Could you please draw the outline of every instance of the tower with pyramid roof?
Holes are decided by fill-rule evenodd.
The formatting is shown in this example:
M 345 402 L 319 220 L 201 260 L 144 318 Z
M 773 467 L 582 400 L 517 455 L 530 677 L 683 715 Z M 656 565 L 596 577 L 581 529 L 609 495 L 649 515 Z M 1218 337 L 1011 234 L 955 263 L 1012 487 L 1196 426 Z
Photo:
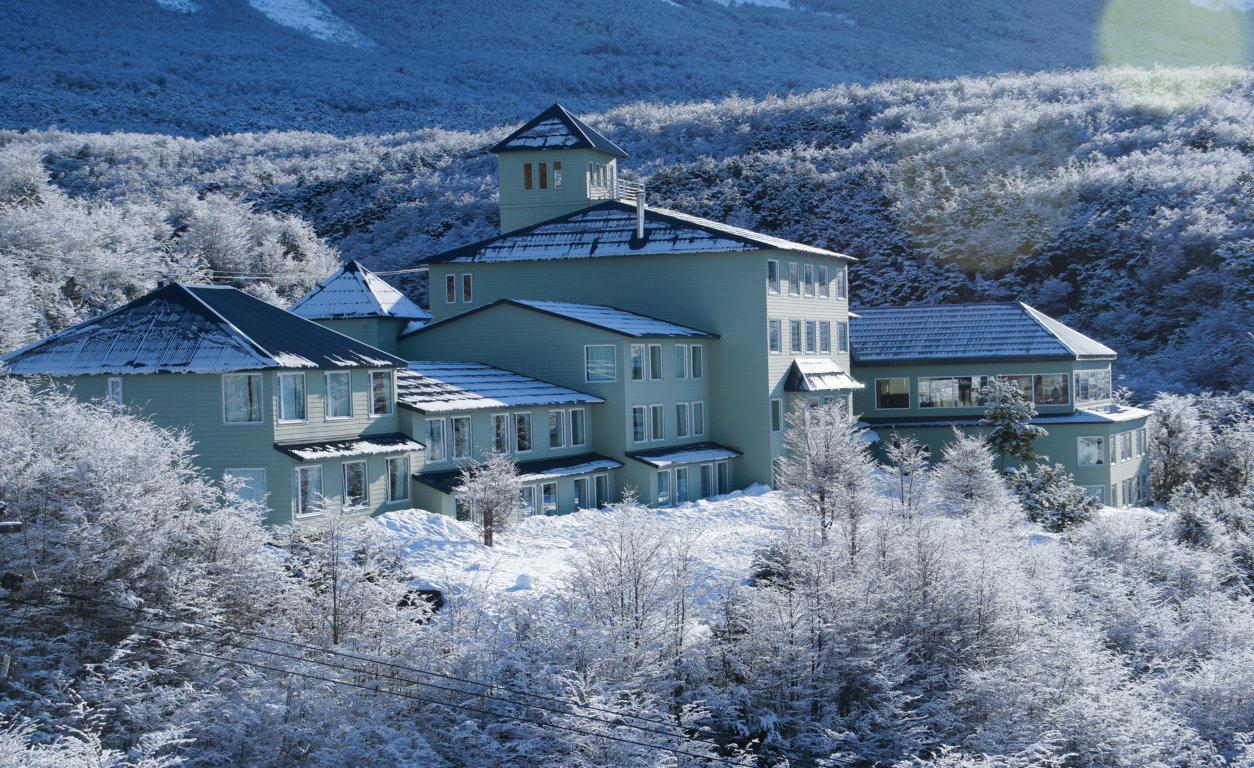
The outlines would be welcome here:
M 289 309 L 292 313 L 380 349 L 395 353 L 397 335 L 420 328 L 431 320 L 431 315 L 378 275 L 371 272 L 354 259 L 321 282 Z

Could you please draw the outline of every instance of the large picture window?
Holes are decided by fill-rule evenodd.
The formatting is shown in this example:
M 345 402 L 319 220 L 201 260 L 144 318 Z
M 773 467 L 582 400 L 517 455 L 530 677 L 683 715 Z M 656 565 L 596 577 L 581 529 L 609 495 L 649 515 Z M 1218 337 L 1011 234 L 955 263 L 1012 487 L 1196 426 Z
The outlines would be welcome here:
M 881 410 L 892 409 L 904 409 L 909 407 L 909 379 L 905 377 L 894 377 L 896 378 L 877 379 L 875 383 L 876 391 L 876 408 Z
M 230 374 L 222 376 L 222 384 L 224 408 L 224 419 L 226 423 L 244 424 L 261 423 L 263 419 L 262 402 L 262 373 L 248 373 L 246 374 Z
M 1065 373 L 1056 374 L 1038 374 L 1034 376 L 1034 397 L 1036 405 L 1065 405 L 1069 403 L 1069 397 L 1068 386 L 1070 377 Z
M 1106 464 L 1106 438 L 1101 436 L 1083 436 L 1078 438 L 1078 464 L 1084 466 L 1102 466 Z
M 325 379 L 325 418 L 330 419 L 347 419 L 352 417 L 351 372 L 345 371 L 327 372 Z
M 614 345 L 590 345 L 585 347 L 585 381 L 590 383 L 605 382 L 613 382 L 616 378 L 615 349 Z
M 281 422 L 300 422 L 306 420 L 306 404 L 305 373 L 279 373 L 278 378 L 280 396 L 279 400 L 280 412 L 279 417 Z
M 1076 404 L 1100 403 L 1109 402 L 1111 398 L 1111 376 L 1109 368 L 1100 370 L 1076 371 L 1073 376 L 1074 390 L 1074 398 Z
M 370 372 L 371 392 L 371 406 L 370 415 L 375 416 L 387 415 L 393 413 L 393 404 L 395 399 L 393 395 L 393 373 L 389 370 L 375 371 Z
M 986 377 L 961 376 L 963 377 L 919 377 L 919 407 L 924 408 L 968 408 L 983 406 L 982 392 Z

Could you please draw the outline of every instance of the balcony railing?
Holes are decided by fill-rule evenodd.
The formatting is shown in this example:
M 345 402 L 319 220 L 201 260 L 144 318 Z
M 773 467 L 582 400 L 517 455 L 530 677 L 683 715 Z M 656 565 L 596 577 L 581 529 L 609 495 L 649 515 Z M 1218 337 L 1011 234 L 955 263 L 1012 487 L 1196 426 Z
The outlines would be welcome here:
M 626 202 L 634 202 L 644 189 L 644 185 L 640 182 L 628 181 L 613 177 L 606 179 L 598 179 L 594 176 L 589 179 L 588 188 L 588 199 L 611 199 Z

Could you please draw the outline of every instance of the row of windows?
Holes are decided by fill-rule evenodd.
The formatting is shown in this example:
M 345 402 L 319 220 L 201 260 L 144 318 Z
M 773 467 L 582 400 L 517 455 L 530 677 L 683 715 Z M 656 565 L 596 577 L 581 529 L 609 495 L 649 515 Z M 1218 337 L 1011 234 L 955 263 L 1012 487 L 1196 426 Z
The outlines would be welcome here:
M 632 344 L 630 348 L 630 363 L 631 377 L 632 381 L 660 380 L 664 377 L 662 344 Z M 704 379 L 704 346 L 697 344 L 676 344 L 674 348 L 674 379 Z
M 222 375 L 223 411 L 224 422 L 230 424 L 261 424 L 264 420 L 263 373 L 243 373 Z M 279 423 L 299 423 L 309 420 L 305 372 L 278 373 Z M 351 371 L 329 371 L 324 373 L 324 420 L 343 420 L 353 418 Z M 394 401 L 394 378 L 393 371 L 370 371 L 369 417 L 375 417 L 392 414 Z M 116 390 L 116 400 L 121 401 L 121 385 L 119 381 Z M 110 383 L 109 395 L 112 400 L 115 396 L 114 386 Z
M 294 487 L 294 509 L 297 516 L 302 517 L 317 514 L 322 511 L 323 495 L 323 467 L 318 465 L 296 467 Z M 343 462 L 341 466 L 343 485 L 343 503 L 346 508 L 359 508 L 369 505 L 369 483 L 367 477 L 367 462 L 363 460 Z M 408 457 L 385 458 L 385 503 L 408 502 L 410 466 Z M 240 470 L 228 470 L 228 474 L 235 474 Z
M 702 464 L 695 467 L 680 466 L 673 469 L 664 469 L 657 472 L 657 490 L 655 501 L 657 505 L 673 505 L 729 493 L 731 489 L 730 464 L 724 460 L 719 462 Z
M 472 457 L 472 415 L 430 418 L 424 420 L 428 462 L 468 459 Z M 534 449 L 534 437 L 531 411 L 490 414 L 492 421 L 492 451 L 499 453 L 526 453 Z M 587 442 L 587 425 L 586 410 L 582 408 L 549 410 L 547 415 L 548 445 L 551 449 L 586 446 Z
M 559 490 L 557 482 L 546 482 L 533 485 L 526 485 L 520 491 L 517 510 L 522 517 L 540 514 L 551 515 L 559 512 Z M 578 477 L 573 480 L 573 500 L 575 509 L 589 509 L 603 507 L 610 502 L 610 483 L 608 474 L 598 474 L 586 477 Z
M 460 292 L 458 275 L 450 274 L 445 276 L 445 302 L 449 304 L 457 303 L 460 293 L 460 298 L 463 303 L 473 303 L 473 278 L 471 273 L 465 273 L 460 276 Z
M 550 163 L 542 162 L 534 164 L 529 162 L 523 164 L 523 190 L 531 190 L 535 188 L 543 190 L 550 188 L 550 180 L 553 189 L 560 189 L 562 185 L 562 161 L 554 161 Z
M 787 262 L 787 275 L 781 275 L 780 262 L 776 260 L 767 260 L 767 289 L 772 294 L 781 294 L 781 280 L 786 279 L 788 295 L 823 298 L 835 297 L 842 299 L 848 299 L 848 289 L 847 268 L 843 266 L 831 270 L 828 265 L 815 265 L 807 263 Z
M 771 399 L 770 404 L 770 423 L 772 432 L 782 432 L 785 426 L 783 399 Z M 841 396 L 828 395 L 824 396 L 813 396 L 806 399 L 807 406 L 811 408 L 817 408 L 821 405 L 829 405 L 835 403 L 842 403 L 844 410 L 848 408 L 848 396 Z
M 788 320 L 788 339 L 789 351 L 793 353 L 829 353 L 833 351 L 832 329 L 833 323 L 829 321 L 797 320 Z M 768 351 L 773 354 L 781 353 L 783 345 L 783 321 L 778 319 L 768 319 Z M 836 352 L 849 352 L 849 337 L 848 322 L 838 320 L 835 324 L 836 330 Z
M 666 436 L 665 406 L 661 404 L 633 406 L 631 414 L 631 439 L 633 443 L 663 440 Z M 675 403 L 675 434 L 676 438 L 704 436 L 706 421 L 705 402 L 695 401 Z
M 1129 461 L 1146 455 L 1148 451 L 1147 438 L 1147 429 L 1143 427 L 1138 429 L 1121 432 L 1111 435 L 1109 439 L 1103 436 L 1082 436 L 1078 438 L 1078 464 L 1085 466 L 1101 466 Z
M 917 382 L 918 395 L 917 408 L 978 408 L 987 406 L 987 390 L 994 376 L 980 376 L 918 377 Z M 1065 405 L 1069 403 L 1068 373 L 1048 373 L 1044 374 L 1005 375 L 1001 377 L 1016 385 L 1026 398 L 1038 405 Z M 876 410 L 897 410 L 910 408 L 910 377 L 892 377 L 875 380 Z
M 1110 487 L 1110 505 L 1116 507 L 1125 507 L 1134 504 L 1149 501 L 1150 485 L 1146 473 L 1139 473 L 1136 476 L 1112 483 Z M 1085 486 L 1085 491 L 1091 496 L 1105 503 L 1105 486 L 1098 485 L 1094 486 Z

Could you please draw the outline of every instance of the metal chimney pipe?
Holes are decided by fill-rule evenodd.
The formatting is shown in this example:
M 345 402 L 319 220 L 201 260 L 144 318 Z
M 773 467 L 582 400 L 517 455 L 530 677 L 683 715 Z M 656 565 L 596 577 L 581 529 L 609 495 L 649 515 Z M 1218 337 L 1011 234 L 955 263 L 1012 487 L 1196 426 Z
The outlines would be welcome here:
M 637 202 L 636 231 L 636 239 L 641 241 L 644 237 L 645 211 L 645 189 L 642 185 L 637 193 L 636 204 Z

